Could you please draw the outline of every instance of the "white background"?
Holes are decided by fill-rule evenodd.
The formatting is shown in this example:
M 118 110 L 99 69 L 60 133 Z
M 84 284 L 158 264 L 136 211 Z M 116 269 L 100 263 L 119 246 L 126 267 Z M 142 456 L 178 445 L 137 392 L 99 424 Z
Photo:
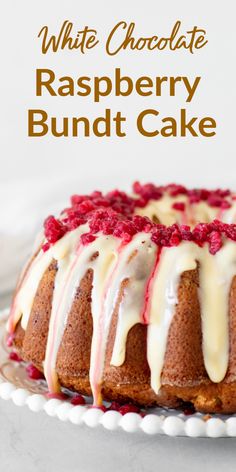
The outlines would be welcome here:
M 0 162 L 0 242 L 3 261 L 0 276 L 9 272 L 10 259 L 20 265 L 33 234 L 45 215 L 65 205 L 70 194 L 90 191 L 96 188 L 109 189 L 113 187 L 128 189 L 133 180 L 139 179 L 143 182 L 152 180 L 159 184 L 173 181 L 192 185 L 216 187 L 225 186 L 235 188 L 235 50 L 235 1 L 204 1 L 192 2 L 185 0 L 164 2 L 155 0 L 147 1 L 92 1 L 88 2 L 45 0 L 38 2 L 27 0 L 15 1 L 10 0 L 1 3 L 1 65 Z M 169 97 L 165 88 L 162 97 L 140 97 L 135 93 L 129 97 L 114 97 L 114 93 L 97 104 L 93 103 L 92 97 L 35 97 L 35 69 L 40 68 L 52 68 L 58 76 L 69 75 L 75 77 L 82 75 L 97 76 L 106 74 L 112 77 L 115 67 L 120 67 L 123 74 L 136 78 L 142 75 L 155 76 L 187 75 L 191 81 L 199 74 L 202 78 L 191 104 L 185 104 L 186 91 L 179 86 L 176 97 Z M 52 116 L 81 116 L 96 117 L 108 107 L 115 111 L 121 110 L 127 117 L 127 138 L 83 138 L 27 137 L 27 111 L 31 108 L 43 108 Z M 177 19 L 182 21 L 183 33 L 196 25 L 207 30 L 208 45 L 193 55 L 186 51 L 168 52 L 121 52 L 118 56 L 110 57 L 104 52 L 104 42 L 113 26 L 120 20 L 136 22 L 136 36 L 169 35 Z M 161 117 L 169 115 L 177 116 L 180 108 L 187 108 L 190 115 L 202 117 L 207 115 L 215 118 L 217 122 L 217 135 L 212 138 L 145 138 L 138 133 L 135 125 L 138 112 L 150 107 L 159 109 Z M 74 23 L 74 31 L 81 29 L 86 25 L 97 30 L 100 44 L 84 55 L 77 51 L 41 54 L 41 41 L 36 37 L 42 26 L 48 25 L 51 33 L 58 33 L 61 25 L 66 18 Z M 5 283 L 2 279 L 1 287 L 5 289 Z

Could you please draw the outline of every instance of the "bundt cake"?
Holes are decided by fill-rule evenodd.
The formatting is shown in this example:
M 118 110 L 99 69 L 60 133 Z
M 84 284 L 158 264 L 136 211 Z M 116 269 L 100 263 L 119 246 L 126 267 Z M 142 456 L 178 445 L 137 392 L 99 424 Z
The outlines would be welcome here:
M 145 406 L 159 405 L 178 409 L 184 402 L 191 402 L 198 411 L 228 413 L 236 411 L 236 196 L 228 190 L 189 189 L 173 184 L 163 187 L 135 182 L 132 196 L 117 190 L 104 195 L 96 190 L 90 195 L 74 195 L 71 199 L 71 206 L 63 211 L 58 219 L 50 215 L 44 222 L 44 233 L 37 249 L 24 269 L 17 286 L 12 304 L 8 325 L 9 335 L 14 346 L 24 360 L 32 362 L 45 376 L 49 391 L 56 394 L 62 386 L 93 397 L 95 405 L 100 406 L 103 399 L 122 402 L 126 401 Z

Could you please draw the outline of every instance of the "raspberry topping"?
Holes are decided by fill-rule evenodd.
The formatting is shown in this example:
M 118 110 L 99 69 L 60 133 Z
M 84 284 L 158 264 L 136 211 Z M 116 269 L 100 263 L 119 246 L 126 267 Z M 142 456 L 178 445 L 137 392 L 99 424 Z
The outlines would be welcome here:
M 141 417 L 143 417 L 145 416 L 145 412 L 140 410 L 140 409 L 138 406 L 131 404 L 130 403 L 121 405 L 121 404 L 115 401 L 113 401 L 108 408 L 109 411 L 116 411 L 124 415 L 127 413 L 133 412 L 135 413 L 139 413 Z
M 137 206 L 145 206 L 148 202 L 150 199 L 159 200 L 163 195 L 164 191 L 164 187 L 158 187 L 151 183 L 146 184 L 141 186 L 140 182 L 135 182 L 133 185 L 133 189 L 134 193 L 135 193 L 141 197 L 140 201 L 137 202 L 138 204 Z M 140 202 L 141 205 L 139 205 Z
M 120 414 L 125 415 L 127 413 L 140 413 L 140 408 L 132 404 L 124 404 L 126 405 L 122 405 L 119 409 L 119 413 L 122 413 Z
M 89 244 L 89 243 L 93 242 L 96 238 L 92 233 L 85 233 L 81 235 L 81 240 L 83 245 Z
M 43 373 L 38 370 L 33 364 L 29 364 L 26 368 L 26 372 L 27 372 L 29 378 L 33 380 L 38 380 L 43 379 L 45 378 Z
M 54 243 L 60 239 L 65 233 L 66 229 L 61 221 L 57 219 L 53 216 L 49 216 L 45 221 L 44 223 L 45 235 L 49 243 Z
M 71 400 L 71 404 L 76 405 L 85 405 L 86 402 L 85 401 L 84 397 L 82 395 L 78 394 L 76 394 Z
M 214 255 L 215 254 L 220 250 L 223 244 L 222 237 L 221 233 L 217 231 L 212 231 L 209 236 L 209 249 L 210 253 Z
M 185 195 L 189 202 L 194 204 L 202 201 L 223 211 L 231 206 L 228 199 L 231 195 L 229 191 L 219 189 L 211 191 L 204 189 L 197 189 L 189 190 L 180 185 L 173 184 L 158 187 L 150 183 L 143 185 L 136 181 L 132 187 L 137 197 L 130 197 L 124 192 L 115 190 L 104 195 L 100 192 L 96 191 L 89 195 L 72 195 L 71 200 L 71 207 L 64 210 L 61 215 L 60 220 L 51 215 L 46 219 L 44 225 L 46 240 L 42 249 L 46 251 L 69 231 L 86 224 L 86 230 L 81 236 L 81 241 L 84 246 L 96 240 L 96 234 L 100 232 L 106 235 L 111 235 L 121 239 L 124 244 L 129 243 L 136 234 L 140 232 L 150 233 L 151 240 L 159 246 L 169 247 L 177 246 L 183 241 L 192 241 L 201 246 L 208 242 L 210 254 L 215 254 L 222 247 L 224 238 L 228 238 L 236 241 L 236 225 L 224 224 L 217 220 L 210 223 L 200 223 L 192 231 L 188 225 L 175 224 L 169 227 L 159 224 L 155 224 L 147 217 L 134 214 L 135 208 L 145 206 L 150 199 L 158 200 L 165 194 L 174 197 Z M 172 208 L 181 212 L 185 211 L 186 206 L 185 202 L 174 202 Z
M 11 360 L 16 362 L 20 362 L 18 363 L 22 362 L 22 359 L 16 352 L 12 351 L 11 353 L 10 351 L 9 358 Z
M 181 202 L 177 202 L 173 204 L 172 207 L 174 209 L 178 211 L 184 212 L 185 210 L 185 203 Z
M 215 189 L 217 190 L 197 189 L 188 189 L 181 185 L 174 184 L 170 184 L 166 186 L 160 186 L 158 187 L 151 183 L 142 185 L 138 182 L 134 182 L 133 189 L 134 193 L 138 194 L 141 199 L 137 201 L 136 206 L 145 206 L 150 199 L 156 200 L 160 199 L 165 193 L 172 197 L 176 197 L 181 195 L 185 195 L 188 197 L 191 204 L 198 203 L 201 201 L 205 201 L 209 206 L 216 207 L 223 209 L 227 209 L 231 206 L 227 198 L 231 196 L 231 192 L 227 189 L 228 190 Z M 180 208 L 174 208 L 176 209 L 182 211 Z
M 92 404 L 91 408 L 99 409 L 100 410 L 104 412 L 104 413 L 108 410 L 105 405 L 99 405 L 101 406 L 93 405 Z
M 119 411 L 121 407 L 121 406 L 118 402 L 114 401 L 113 401 L 109 407 L 109 410 L 115 411 Z

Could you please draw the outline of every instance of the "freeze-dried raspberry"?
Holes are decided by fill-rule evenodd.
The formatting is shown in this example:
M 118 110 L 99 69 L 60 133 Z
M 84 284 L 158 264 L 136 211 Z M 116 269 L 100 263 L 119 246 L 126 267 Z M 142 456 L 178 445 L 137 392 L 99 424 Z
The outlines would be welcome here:
M 94 241 L 96 238 L 93 234 L 89 233 L 85 233 L 81 235 L 81 241 L 83 245 L 86 245 Z
M 45 221 L 44 223 L 45 235 L 49 243 L 54 243 L 58 240 L 65 234 L 66 230 L 66 229 L 61 221 L 57 219 L 53 216 L 49 216 Z
M 223 243 L 222 240 L 222 234 L 217 231 L 212 231 L 209 236 L 209 250 L 212 255 L 215 255 L 221 248 Z
M 123 415 L 127 414 L 128 413 L 138 413 L 140 412 L 140 408 L 132 404 L 125 404 L 120 407 L 119 412 L 120 413 Z
M 178 211 L 184 212 L 185 210 L 186 205 L 185 204 L 184 202 L 177 202 L 173 204 L 172 207 L 174 209 Z

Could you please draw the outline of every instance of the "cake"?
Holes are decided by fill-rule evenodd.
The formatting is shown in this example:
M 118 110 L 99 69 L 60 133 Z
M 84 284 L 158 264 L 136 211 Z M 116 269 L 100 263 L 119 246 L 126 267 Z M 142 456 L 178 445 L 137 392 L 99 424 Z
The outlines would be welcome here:
M 8 326 L 9 336 L 14 348 L 25 361 L 30 362 L 44 373 L 50 393 L 57 395 L 65 387 L 86 395 L 92 395 L 96 406 L 100 406 L 103 399 L 122 403 L 129 402 L 139 405 L 178 408 L 187 402 L 192 404 L 196 410 L 209 413 L 236 413 L 236 196 L 228 190 L 187 189 L 179 185 L 157 186 L 135 182 L 132 195 L 116 190 L 104 195 L 96 190 L 90 195 L 74 195 L 71 199 L 71 206 L 63 210 L 59 217 L 49 216 L 44 223 L 44 230 L 37 248 L 21 274 L 12 303 Z

